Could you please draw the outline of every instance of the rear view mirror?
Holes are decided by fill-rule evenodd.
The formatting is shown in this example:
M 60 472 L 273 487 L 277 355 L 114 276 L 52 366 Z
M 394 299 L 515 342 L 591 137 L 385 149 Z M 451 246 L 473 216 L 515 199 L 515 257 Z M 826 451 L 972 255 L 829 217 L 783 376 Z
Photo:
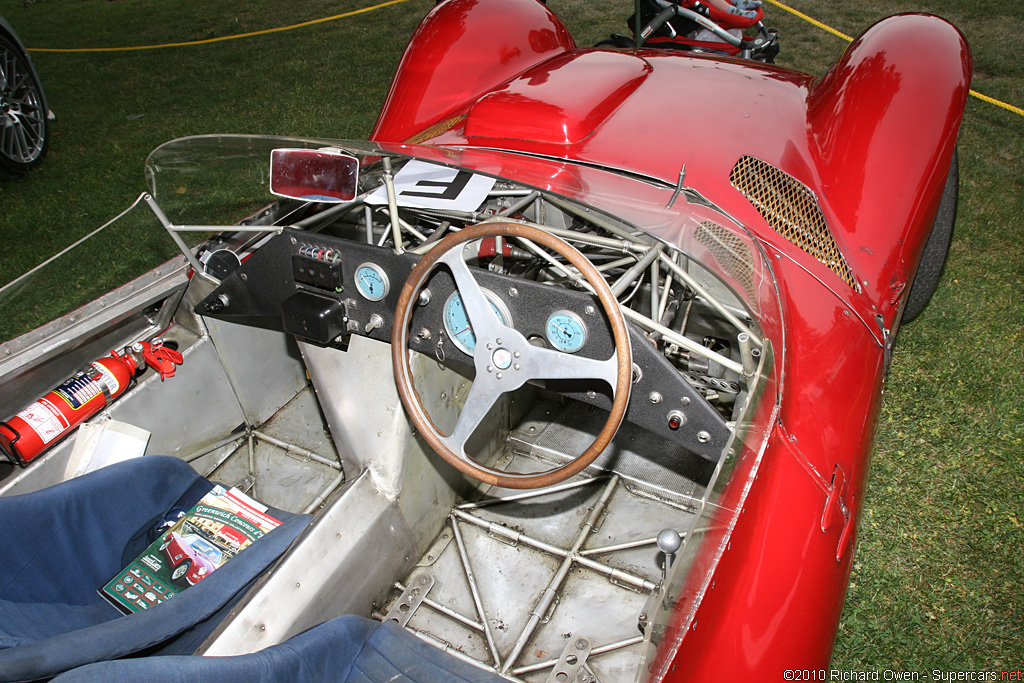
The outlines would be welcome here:
M 272 149 L 270 172 L 270 192 L 279 196 L 307 201 L 335 203 L 353 201 L 358 191 L 358 174 L 359 162 L 357 158 L 334 148 L 314 149 Z

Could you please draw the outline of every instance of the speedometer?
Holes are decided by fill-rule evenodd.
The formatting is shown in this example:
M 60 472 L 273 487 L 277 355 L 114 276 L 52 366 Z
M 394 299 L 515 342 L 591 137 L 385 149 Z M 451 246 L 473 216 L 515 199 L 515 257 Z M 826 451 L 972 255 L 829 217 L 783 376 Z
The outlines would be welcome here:
M 446 301 L 444 307 L 444 325 L 447 333 L 457 347 L 468 355 L 472 355 L 476 345 L 476 338 L 460 295 L 456 290 Z M 511 326 L 511 316 L 503 301 L 495 294 L 489 290 L 482 289 L 497 319 L 506 326 Z

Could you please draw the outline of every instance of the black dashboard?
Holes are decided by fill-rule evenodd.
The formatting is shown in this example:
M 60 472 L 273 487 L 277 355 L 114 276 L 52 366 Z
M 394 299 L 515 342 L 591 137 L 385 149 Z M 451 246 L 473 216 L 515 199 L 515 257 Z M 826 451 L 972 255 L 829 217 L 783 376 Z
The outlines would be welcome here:
M 198 314 L 232 322 L 280 329 L 319 345 L 336 346 L 343 353 L 352 334 L 389 342 L 400 292 L 419 256 L 324 234 L 285 229 L 254 252 L 195 307 Z M 596 298 L 586 292 L 477 268 L 470 268 L 499 319 L 535 343 L 593 359 L 606 359 L 614 353 L 611 329 Z M 632 345 L 633 385 L 626 420 L 679 445 L 707 461 L 717 462 L 731 433 L 724 419 L 638 328 L 627 322 Z M 418 299 L 409 330 L 409 348 L 447 363 L 472 366 L 473 335 L 450 272 L 443 266 L 433 272 Z M 611 405 L 611 387 L 598 380 L 545 381 L 546 388 L 604 409 Z

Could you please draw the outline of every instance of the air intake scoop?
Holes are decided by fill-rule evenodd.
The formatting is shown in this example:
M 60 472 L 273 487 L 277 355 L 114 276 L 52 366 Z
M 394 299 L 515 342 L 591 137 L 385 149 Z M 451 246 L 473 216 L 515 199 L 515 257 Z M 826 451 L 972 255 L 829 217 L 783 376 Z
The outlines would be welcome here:
M 571 145 L 585 140 L 617 109 L 631 96 L 653 69 L 646 61 L 633 55 L 614 52 L 580 51 L 557 56 L 525 72 L 505 85 L 480 98 L 472 107 L 467 119 L 465 133 L 468 139 L 505 139 L 530 141 L 544 144 Z

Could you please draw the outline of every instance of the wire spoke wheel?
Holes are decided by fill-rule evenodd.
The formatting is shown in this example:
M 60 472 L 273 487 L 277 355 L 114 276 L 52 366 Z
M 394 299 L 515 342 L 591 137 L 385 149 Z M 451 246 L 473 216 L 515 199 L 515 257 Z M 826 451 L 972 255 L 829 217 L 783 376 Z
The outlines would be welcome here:
M 42 160 L 48 145 L 48 122 L 41 84 L 27 57 L 16 44 L 0 35 L 0 173 L 13 176 L 22 175 L 33 165 Z

